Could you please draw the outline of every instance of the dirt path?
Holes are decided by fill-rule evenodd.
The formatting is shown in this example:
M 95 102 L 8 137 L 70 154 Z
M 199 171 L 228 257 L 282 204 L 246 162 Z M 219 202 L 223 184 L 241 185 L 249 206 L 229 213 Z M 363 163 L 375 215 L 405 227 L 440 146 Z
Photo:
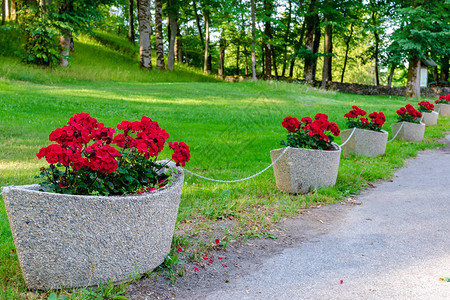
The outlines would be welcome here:
M 232 245 L 225 250 L 216 252 L 208 258 L 214 262 L 187 265 L 187 274 L 172 285 L 163 280 L 144 279 L 131 286 L 128 292 L 129 299 L 450 299 L 450 283 L 439 281 L 439 277 L 450 276 L 450 147 L 444 149 L 421 152 L 417 158 L 409 161 L 406 167 L 398 171 L 393 181 L 384 183 L 363 193 L 351 201 L 313 209 L 304 212 L 296 218 L 288 220 L 279 225 L 283 230 L 276 233 L 279 238 L 275 240 L 253 240 L 242 246 Z M 193 271 L 196 265 L 200 271 Z

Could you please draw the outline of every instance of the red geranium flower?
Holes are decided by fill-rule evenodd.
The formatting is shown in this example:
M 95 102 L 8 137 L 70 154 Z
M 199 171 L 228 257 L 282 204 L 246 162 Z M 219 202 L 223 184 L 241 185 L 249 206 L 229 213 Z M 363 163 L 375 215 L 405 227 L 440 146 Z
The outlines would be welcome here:
M 282 126 L 287 129 L 289 133 L 291 133 L 295 132 L 298 128 L 300 124 L 300 122 L 297 118 L 289 116 L 287 116 L 282 122 Z

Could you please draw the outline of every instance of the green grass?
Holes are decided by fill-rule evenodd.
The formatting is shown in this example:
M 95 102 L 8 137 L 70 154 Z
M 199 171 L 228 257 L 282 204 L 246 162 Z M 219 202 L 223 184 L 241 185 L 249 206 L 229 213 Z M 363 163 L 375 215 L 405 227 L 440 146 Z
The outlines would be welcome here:
M 280 124 L 285 116 L 313 116 L 319 112 L 325 113 L 343 129 L 345 122 L 343 115 L 355 104 L 369 112 L 382 110 L 388 116 L 384 129 L 390 132 L 390 125 L 396 121 L 395 111 L 404 104 L 418 102 L 399 97 L 351 95 L 317 90 L 302 85 L 271 82 L 223 83 L 202 75 L 199 71 L 179 66 L 180 71 L 175 73 L 139 71 L 136 58 L 109 49 L 84 36 L 77 42 L 70 68 L 49 70 L 22 64 L 17 58 L 0 56 L 0 172 L 0 186 L 35 183 L 33 177 L 44 164 L 34 155 L 40 148 L 49 144 L 48 135 L 53 129 L 63 126 L 72 115 L 84 111 L 109 126 L 114 126 L 123 120 L 137 120 L 144 114 L 156 121 L 171 135 L 170 140 L 183 140 L 190 146 L 192 158 L 186 167 L 205 176 L 227 180 L 250 176 L 270 164 L 269 150 L 281 147 L 280 142 L 287 134 Z M 190 176 L 186 177 L 178 218 L 179 228 L 188 220 L 197 225 L 197 230 L 206 230 L 217 219 L 234 218 L 239 226 L 233 232 L 248 237 L 265 231 L 282 218 L 295 215 L 303 208 L 320 203 L 333 203 L 358 192 L 377 180 L 391 178 L 397 168 L 403 166 L 406 158 L 415 156 L 418 150 L 437 147 L 436 139 L 442 136 L 449 128 L 450 118 L 441 118 L 436 126 L 426 128 L 426 139 L 420 143 L 393 142 L 388 144 L 386 155 L 375 158 L 353 157 L 341 160 L 337 185 L 308 195 L 287 195 L 277 191 L 272 169 L 251 180 L 232 184 L 213 183 Z M 0 202 L 0 299 L 25 298 L 26 288 L 22 278 L 10 231 L 3 204 Z

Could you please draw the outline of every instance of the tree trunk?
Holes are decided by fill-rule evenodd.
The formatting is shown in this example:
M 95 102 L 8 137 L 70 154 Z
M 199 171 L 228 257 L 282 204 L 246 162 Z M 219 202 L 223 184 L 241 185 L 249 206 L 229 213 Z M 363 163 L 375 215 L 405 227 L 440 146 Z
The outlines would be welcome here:
M 392 64 L 390 70 L 390 72 L 388 80 L 388 87 L 391 88 L 392 86 L 392 82 L 395 69 L 395 64 Z
M 199 15 L 198 15 L 196 2 L 197 1 L 193 0 L 193 8 L 196 21 L 196 23 L 199 35 L 202 45 L 203 46 L 204 46 L 204 42 L 203 35 L 200 23 Z
M 156 49 L 156 61 L 157 67 L 160 71 L 165 69 L 164 55 L 163 48 L 163 40 L 162 19 L 162 0 L 155 0 L 155 27 Z
M 375 82 L 376 86 L 379 86 L 380 85 L 379 78 L 379 68 L 378 64 L 379 64 L 378 60 L 379 54 L 379 34 L 377 30 L 374 30 L 375 46 L 375 51 L 374 55 L 375 63 Z M 376 13 L 374 12 L 372 12 L 371 17 L 374 24 L 376 23 Z
M 219 43 L 219 60 L 218 71 L 218 75 L 222 77 L 223 79 L 224 73 L 224 65 L 225 55 L 226 41 L 224 37 L 223 36 L 223 32 L 222 34 Z
M 288 17 L 287 21 L 285 37 L 284 42 L 283 64 L 282 75 L 284 78 L 287 65 L 287 56 L 288 48 L 287 46 L 289 41 L 290 29 L 291 22 L 292 6 L 292 0 L 288 0 L 288 6 L 289 4 L 288 13 Z
M 332 81 L 332 55 L 333 51 L 332 46 L 332 25 L 326 25 L 325 29 L 324 44 L 324 54 L 325 52 L 323 68 L 322 81 L 322 87 L 324 90 L 329 82 L 329 85 Z M 329 16 L 325 16 L 325 21 L 330 21 Z M 324 2 L 327 4 L 328 2 L 329 1 Z
M 209 11 L 206 9 L 204 9 L 203 12 L 203 17 L 205 25 L 205 38 L 204 65 L 204 73 L 209 75 L 210 71 L 208 60 L 210 59 L 209 56 Z
M 266 79 L 270 79 L 271 77 L 271 68 L 272 62 L 271 64 L 272 45 L 270 44 L 271 28 L 270 18 L 272 9 L 272 5 L 271 0 L 264 0 L 264 4 L 265 14 L 267 19 L 265 22 L 265 28 L 264 32 L 265 34 L 265 73 Z
M 275 77 L 278 81 L 279 76 L 278 73 L 278 69 L 276 59 L 276 52 L 273 46 L 272 47 L 272 54 L 273 64 L 273 68 L 275 73 Z
M 65 67 L 67 67 L 69 63 L 67 57 L 69 56 L 69 52 L 71 41 L 71 35 L 68 31 L 65 35 L 59 37 L 59 46 L 61 47 L 60 54 L 64 56 L 62 58 L 61 56 L 60 66 Z
M 134 28 L 134 0 L 129 0 L 129 17 L 128 22 L 129 20 L 128 40 L 134 44 L 135 43 Z
M 10 19 L 15 21 L 17 18 L 16 4 L 15 0 L 10 0 Z
M 151 31 L 150 8 L 150 0 L 137 0 L 138 12 L 139 33 L 140 55 L 140 67 L 142 68 L 152 70 L 151 55 L 151 48 L 150 39 Z
M 256 48 L 255 42 L 256 36 L 255 31 L 256 33 L 255 13 L 256 8 L 255 7 L 255 0 L 251 0 L 251 12 L 252 32 L 252 76 L 252 80 L 255 81 L 257 80 L 256 73 L 256 57 L 255 46 Z
M 6 16 L 6 2 L 9 0 L 2 0 L 2 18 L 1 25 L 4 25 L 5 24 Z
M 246 46 L 244 46 L 244 67 L 245 65 L 244 71 L 245 76 L 248 76 L 249 72 L 248 63 L 248 54 Z
M 239 76 L 239 68 L 240 70 L 239 65 L 240 51 L 240 47 L 241 46 L 237 45 L 236 61 L 236 64 L 235 75 Z
M 345 42 L 346 46 L 345 56 L 344 59 L 344 63 L 341 76 L 341 82 L 342 84 L 344 80 L 344 76 L 347 63 L 348 59 L 348 55 L 350 42 L 353 34 L 353 26 L 354 24 L 352 22 L 350 30 L 350 34 L 348 38 Z
M 168 9 L 167 7 L 168 17 L 168 29 L 170 33 L 169 36 L 169 41 L 168 62 L 168 69 L 171 71 L 175 70 L 174 69 L 175 53 L 175 47 L 177 31 L 177 10 L 175 4 L 175 0 L 168 0 L 167 3 Z
M 316 13 L 314 12 L 316 3 L 316 0 L 311 0 L 309 6 L 307 15 L 305 17 L 305 22 L 306 26 L 305 33 L 305 50 L 309 53 L 306 53 L 304 67 L 304 80 L 309 84 L 313 84 L 314 80 L 313 74 L 314 54 L 313 50 L 314 48 L 314 33 L 316 25 Z
M 306 22 L 303 22 L 302 26 L 299 40 L 297 44 L 299 49 L 300 46 L 301 47 L 305 33 L 305 28 Z M 293 72 L 295 64 L 295 56 L 291 59 L 290 68 L 289 77 L 292 78 L 293 76 Z
M 442 60 L 441 71 L 440 76 L 440 80 L 443 81 L 448 81 L 449 77 L 449 73 L 450 65 L 449 60 L 450 62 L 450 57 L 448 56 L 444 56 Z
M 420 60 L 416 57 L 412 58 L 411 58 L 409 62 L 407 87 L 406 90 L 406 97 L 420 97 L 420 76 L 419 78 L 420 70 Z
M 179 28 L 178 23 L 177 26 L 177 33 L 175 43 L 175 57 L 176 61 L 180 62 L 184 62 L 183 61 L 182 44 L 180 31 Z
M 316 79 L 317 62 L 318 58 L 317 54 L 319 51 L 321 36 L 321 29 L 319 25 L 321 23 L 317 14 L 316 23 L 316 27 L 314 37 L 314 45 L 313 50 L 314 56 L 312 70 L 312 78 L 315 83 Z
M 379 56 L 379 37 L 378 33 L 375 33 L 375 44 L 376 42 L 375 49 L 375 80 L 376 86 L 378 86 L 380 85 L 379 76 L 378 56 Z
M 261 63 L 262 68 L 261 73 L 264 74 L 265 74 L 265 44 L 263 44 L 261 48 L 261 54 L 262 52 L 261 58 L 262 56 Z

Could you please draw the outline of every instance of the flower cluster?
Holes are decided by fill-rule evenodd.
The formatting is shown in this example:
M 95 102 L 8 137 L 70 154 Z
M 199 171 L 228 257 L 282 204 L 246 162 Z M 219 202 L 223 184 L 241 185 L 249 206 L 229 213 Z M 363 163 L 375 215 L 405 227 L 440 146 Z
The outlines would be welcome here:
M 184 166 L 186 165 L 184 164 L 190 160 L 190 154 L 189 147 L 183 142 L 179 142 L 175 141 L 174 143 L 169 142 L 169 146 L 174 152 L 172 156 L 172 158 L 177 164 L 178 167 L 181 163 L 181 165 Z
M 422 101 L 418 103 L 419 107 L 419 111 L 422 112 L 428 112 L 428 113 L 433 111 L 434 109 L 434 104 L 433 104 L 428 101 Z
M 407 104 L 405 107 L 401 107 L 398 111 L 397 109 L 398 121 L 403 122 L 420 123 L 420 118 L 422 117 L 422 113 L 416 110 L 411 104 Z
M 91 117 L 86 113 L 80 113 L 73 116 L 64 127 L 55 129 L 49 136 L 49 140 L 57 143 L 41 148 L 37 154 L 38 159 L 45 157 L 49 164 L 60 164 L 65 167 L 72 168 L 75 172 L 80 169 L 85 168 L 104 173 L 111 173 L 115 171 L 118 165 L 116 159 L 120 154 L 115 148 L 110 145 L 115 130 L 109 127 L 105 127 L 104 124 Z M 89 142 L 93 142 L 92 144 L 88 146 Z
M 40 159 L 45 157 L 50 166 L 49 168 L 41 168 L 41 175 L 36 177 L 45 178 L 41 186 L 52 192 L 86 195 L 116 195 L 146 192 L 167 184 L 171 175 L 160 171 L 166 166 L 157 162 L 157 157 L 162 151 L 169 135 L 165 130 L 159 127 L 158 123 L 145 116 L 139 121 L 122 121 L 117 127 L 118 131 L 124 131 L 114 136 L 115 129 L 104 125 L 84 112 L 74 115 L 63 127 L 55 129 L 49 136 L 49 140 L 57 143 L 40 149 L 36 156 Z M 172 158 L 177 165 L 183 165 L 190 160 L 189 147 L 183 142 L 175 142 L 169 147 L 174 150 Z
M 449 94 L 445 96 L 443 95 L 441 95 L 438 100 L 435 100 L 435 104 L 449 104 L 450 102 L 450 94 Z
M 361 109 L 357 106 L 352 106 L 352 110 L 351 110 L 343 116 L 347 118 L 347 124 L 348 128 L 354 128 L 354 127 L 358 128 L 371 130 L 376 131 L 381 131 L 382 127 L 386 120 L 386 118 L 383 112 L 373 112 L 366 118 L 367 112 Z
M 281 125 L 286 128 L 289 133 L 287 136 L 287 142 L 281 141 L 282 145 L 300 148 L 304 148 L 326 150 L 333 149 L 332 143 L 334 139 L 334 136 L 339 136 L 340 131 L 336 123 L 329 122 L 327 114 L 318 113 L 313 120 L 309 117 L 304 117 L 299 121 L 297 118 L 289 116 L 284 119 Z

